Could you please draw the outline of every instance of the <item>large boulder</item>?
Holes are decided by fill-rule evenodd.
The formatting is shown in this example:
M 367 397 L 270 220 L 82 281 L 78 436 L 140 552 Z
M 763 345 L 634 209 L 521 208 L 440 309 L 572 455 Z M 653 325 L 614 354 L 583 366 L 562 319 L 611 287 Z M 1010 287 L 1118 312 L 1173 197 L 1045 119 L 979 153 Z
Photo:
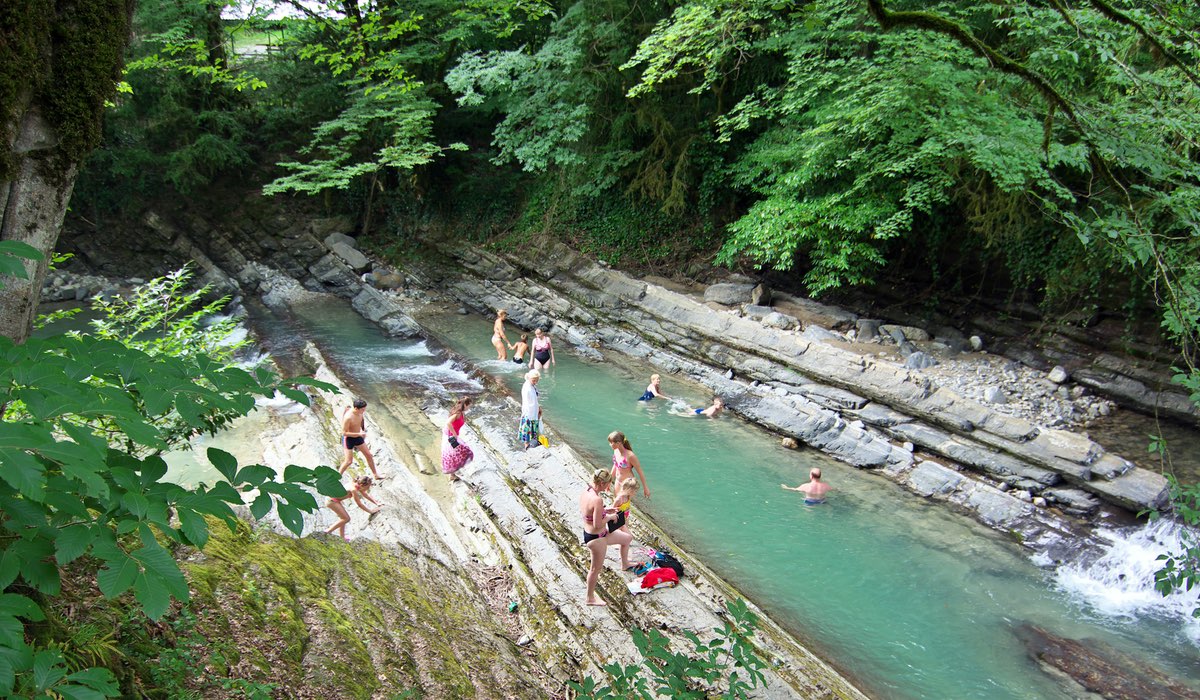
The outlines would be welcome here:
M 355 248 L 345 243 L 339 241 L 330 246 L 330 250 L 340 258 L 352 269 L 356 272 L 361 272 L 370 268 L 370 262 L 366 256 Z
M 765 284 L 760 283 L 752 289 L 750 304 L 758 306 L 770 306 L 772 299 L 772 292 Z
M 398 306 L 396 302 L 386 297 L 377 290 L 365 286 L 352 301 L 353 308 L 366 317 L 380 325 L 390 337 L 415 337 L 420 335 L 422 331 L 419 325 Z
M 704 292 L 704 301 L 730 306 L 738 306 L 753 303 L 755 285 L 748 284 L 720 283 L 709 286 Z
M 323 239 L 326 246 L 332 249 L 335 245 L 340 244 L 357 249 L 357 241 L 352 237 L 343 233 L 339 233 L 335 232 L 328 235 Z
M 767 327 L 782 330 L 789 330 L 794 329 L 799 326 L 799 322 L 796 318 L 777 312 L 772 312 L 764 317 L 762 321 L 763 325 Z
M 906 358 L 904 365 L 907 369 L 921 370 L 937 365 L 938 361 L 926 353 L 921 351 L 915 351 Z
M 881 325 L 881 321 L 873 319 L 860 319 L 856 322 L 857 340 L 860 342 L 868 342 L 876 339 L 879 335 L 879 330 Z
M 743 307 L 743 313 L 745 317 L 756 321 L 760 321 L 766 316 L 775 312 L 771 306 L 750 304 Z
M 360 286 L 360 280 L 346 264 L 338 257 L 331 253 L 323 257 L 309 267 L 309 271 L 317 282 L 328 287 L 334 288 L 334 291 L 353 289 Z

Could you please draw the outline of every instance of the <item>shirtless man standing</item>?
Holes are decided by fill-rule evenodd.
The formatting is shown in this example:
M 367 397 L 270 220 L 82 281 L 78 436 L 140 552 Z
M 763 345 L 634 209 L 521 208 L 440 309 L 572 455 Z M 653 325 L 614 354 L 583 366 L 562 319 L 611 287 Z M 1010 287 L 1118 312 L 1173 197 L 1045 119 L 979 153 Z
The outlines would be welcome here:
M 343 437 L 342 444 L 344 451 L 344 457 L 339 472 L 344 474 L 353 461 L 353 453 L 356 449 L 361 452 L 376 481 L 384 479 L 377 472 L 372 454 L 365 442 L 365 410 L 367 402 L 361 399 L 355 399 L 351 407 L 347 407 L 343 413 Z
M 824 503 L 826 494 L 831 488 L 829 485 L 821 481 L 821 472 L 820 468 L 812 468 L 810 471 L 810 482 L 796 487 L 791 487 L 781 484 L 782 489 L 801 492 L 805 494 L 805 505 L 814 505 Z

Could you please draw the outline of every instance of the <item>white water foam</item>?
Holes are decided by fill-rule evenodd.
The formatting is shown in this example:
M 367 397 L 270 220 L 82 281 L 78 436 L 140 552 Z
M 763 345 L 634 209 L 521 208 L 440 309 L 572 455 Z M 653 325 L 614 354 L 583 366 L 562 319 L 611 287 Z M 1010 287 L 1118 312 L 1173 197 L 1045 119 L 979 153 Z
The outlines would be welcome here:
M 255 401 L 257 407 L 265 409 L 276 415 L 287 415 L 300 413 L 305 410 L 305 406 L 277 392 L 271 397 L 258 397 Z
M 416 365 L 393 369 L 387 372 L 387 376 L 392 379 L 404 382 L 426 386 L 440 390 L 444 384 L 452 384 L 457 390 L 482 391 L 482 384 L 457 367 L 452 361 L 447 361 L 439 365 Z
M 434 353 L 430 350 L 424 341 L 406 345 L 391 346 L 377 350 L 373 353 L 383 357 L 433 357 Z
M 1186 635 L 1200 646 L 1200 621 L 1192 617 L 1192 611 L 1200 605 L 1200 588 L 1163 596 L 1154 588 L 1155 572 L 1163 566 L 1158 556 L 1182 553 L 1184 528 L 1176 522 L 1164 519 L 1140 527 L 1117 531 L 1101 531 L 1096 534 L 1111 541 L 1108 552 L 1087 567 L 1068 564 L 1058 569 L 1055 576 L 1058 587 L 1077 600 L 1084 602 L 1103 615 L 1136 620 L 1140 615 L 1150 615 L 1182 621 Z
M 249 335 L 249 330 L 243 325 L 238 325 L 229 332 L 229 334 L 219 340 L 218 345 L 227 347 L 238 344 L 246 340 Z

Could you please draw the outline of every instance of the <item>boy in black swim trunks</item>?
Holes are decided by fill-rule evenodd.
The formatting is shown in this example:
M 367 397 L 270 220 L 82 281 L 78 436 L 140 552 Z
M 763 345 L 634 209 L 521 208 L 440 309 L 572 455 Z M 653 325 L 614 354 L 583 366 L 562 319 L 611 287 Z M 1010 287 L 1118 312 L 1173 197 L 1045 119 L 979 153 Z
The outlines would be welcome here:
M 338 472 L 344 474 L 353 461 L 355 449 L 361 452 L 376 481 L 384 479 L 377 472 L 372 454 L 365 442 L 366 433 L 365 428 L 365 410 L 367 402 L 361 399 L 355 399 L 351 407 L 347 407 L 343 412 L 343 437 L 342 444 L 344 451 L 344 456 Z

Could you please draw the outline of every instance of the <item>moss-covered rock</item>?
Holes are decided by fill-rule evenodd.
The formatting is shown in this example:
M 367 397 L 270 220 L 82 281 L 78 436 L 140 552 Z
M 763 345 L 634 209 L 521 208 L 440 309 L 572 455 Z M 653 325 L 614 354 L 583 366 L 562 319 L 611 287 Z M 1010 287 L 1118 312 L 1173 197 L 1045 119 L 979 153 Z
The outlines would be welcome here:
M 197 552 L 184 564 L 192 586 L 199 627 L 209 639 L 230 639 L 239 659 L 231 668 L 233 676 L 274 685 L 281 697 L 386 698 L 410 690 L 423 697 L 544 697 L 535 663 L 509 641 L 469 578 L 437 562 L 404 549 L 362 541 L 348 543 L 319 536 L 294 539 L 240 525 L 234 532 L 214 523 L 213 536 L 202 554 Z

